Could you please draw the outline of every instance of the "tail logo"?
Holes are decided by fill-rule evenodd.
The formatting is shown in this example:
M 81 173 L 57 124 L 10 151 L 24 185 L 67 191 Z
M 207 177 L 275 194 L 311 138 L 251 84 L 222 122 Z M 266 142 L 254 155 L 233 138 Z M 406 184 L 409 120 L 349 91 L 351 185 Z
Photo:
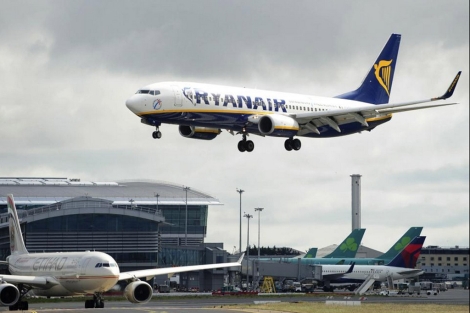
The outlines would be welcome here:
M 396 252 L 397 251 L 400 251 L 406 247 L 411 241 L 410 237 L 403 237 L 400 242 L 396 244 L 394 248 Z
M 389 92 L 390 86 L 390 80 L 392 68 L 391 69 L 391 64 L 394 60 L 385 61 L 387 60 L 382 60 L 377 63 L 379 64 L 374 64 L 375 74 L 376 78 L 379 83 L 384 89 L 387 93 L 389 97 L 390 96 Z
M 345 251 L 349 250 L 350 251 L 356 251 L 358 247 L 358 244 L 356 243 L 354 238 L 349 238 L 340 246 L 340 250 L 344 252 Z

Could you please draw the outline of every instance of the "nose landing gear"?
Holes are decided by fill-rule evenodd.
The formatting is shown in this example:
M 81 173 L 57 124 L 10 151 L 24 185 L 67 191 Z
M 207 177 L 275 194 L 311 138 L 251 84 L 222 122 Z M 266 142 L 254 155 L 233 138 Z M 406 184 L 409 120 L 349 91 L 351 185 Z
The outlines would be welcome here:
M 152 137 L 155 139 L 160 139 L 162 136 L 161 132 L 159 130 L 159 126 L 156 126 L 156 132 L 155 130 L 152 134 Z

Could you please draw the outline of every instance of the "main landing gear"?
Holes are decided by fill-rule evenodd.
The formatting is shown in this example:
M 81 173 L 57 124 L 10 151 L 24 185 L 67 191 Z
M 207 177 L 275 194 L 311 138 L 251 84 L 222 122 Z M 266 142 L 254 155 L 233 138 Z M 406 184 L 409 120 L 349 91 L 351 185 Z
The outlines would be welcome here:
M 28 301 L 23 301 L 23 297 L 31 290 L 31 287 L 24 286 L 24 285 L 20 283 L 17 287 L 20 292 L 20 295 L 18 301 L 14 304 L 10 306 L 9 307 L 9 311 L 19 311 L 17 310 L 23 311 L 28 310 L 29 304 L 28 306 Z
M 95 293 L 92 300 L 85 300 L 85 308 L 104 308 L 104 301 L 100 294 L 99 293 Z
M 246 140 L 246 134 L 243 134 L 243 138 L 238 144 L 238 150 L 241 152 L 246 152 L 244 151 L 251 152 L 254 150 L 254 143 L 250 140 Z
M 160 139 L 162 136 L 161 132 L 159 130 L 159 126 L 156 126 L 156 130 L 152 133 L 152 137 L 155 139 Z
M 298 139 L 296 139 L 290 138 L 285 141 L 284 146 L 287 151 L 295 150 L 296 151 L 300 150 L 301 146 L 301 141 Z

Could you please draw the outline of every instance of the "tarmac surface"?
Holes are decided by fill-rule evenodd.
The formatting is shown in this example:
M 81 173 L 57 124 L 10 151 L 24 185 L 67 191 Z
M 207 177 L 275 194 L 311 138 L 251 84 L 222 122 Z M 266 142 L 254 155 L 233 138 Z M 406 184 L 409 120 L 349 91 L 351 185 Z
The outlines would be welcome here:
M 213 296 L 209 293 L 190 294 L 186 293 L 155 294 L 150 302 L 143 305 L 133 304 L 126 301 L 114 301 L 110 298 L 106 299 L 105 305 L 105 309 L 85 309 L 83 301 L 77 302 L 30 303 L 28 311 L 22 312 L 39 313 L 55 313 L 59 312 L 76 313 L 92 312 L 109 313 L 176 313 L 180 312 L 211 313 L 232 313 L 243 312 L 242 310 L 221 308 L 222 305 L 233 304 L 252 304 L 258 302 L 311 302 L 340 301 L 361 301 L 364 303 L 399 303 L 455 305 L 469 305 L 469 290 L 457 289 L 451 289 L 438 295 L 422 296 L 368 296 L 362 297 L 343 294 L 317 293 L 313 294 L 266 294 L 255 296 L 246 297 L 230 296 Z M 0 307 L 0 312 L 8 311 L 8 307 Z

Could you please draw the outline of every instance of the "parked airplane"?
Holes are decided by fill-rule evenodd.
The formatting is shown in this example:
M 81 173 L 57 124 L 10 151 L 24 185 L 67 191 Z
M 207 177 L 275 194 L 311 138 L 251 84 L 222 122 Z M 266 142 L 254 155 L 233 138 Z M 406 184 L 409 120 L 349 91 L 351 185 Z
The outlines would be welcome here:
M 157 275 L 230 267 L 241 266 L 242 255 L 237 262 L 164 268 L 158 268 L 125 272 L 120 272 L 117 262 L 108 254 L 101 252 L 79 252 L 39 253 L 29 254 L 24 243 L 14 200 L 12 195 L 7 195 L 7 202 L 9 217 L 9 227 L 11 255 L 7 257 L 6 262 L 11 275 L 0 274 L 0 303 L 5 306 L 10 306 L 10 310 L 28 310 L 28 302 L 21 299 L 30 291 L 38 296 L 57 297 L 92 294 L 94 299 L 85 301 L 85 308 L 103 308 L 104 304 L 102 294 L 110 289 L 119 281 L 125 280 L 129 282 L 124 292 L 125 297 L 132 303 L 146 303 L 151 299 L 153 292 L 152 286 L 138 278 L 144 278 L 148 280 Z
M 302 264 L 320 265 L 323 264 L 335 264 L 339 265 L 344 264 L 352 264 L 353 262 L 357 265 L 388 265 L 397 254 L 401 253 L 408 243 L 410 243 L 413 238 L 420 235 L 423 227 L 412 227 L 402 236 L 401 236 L 395 244 L 391 246 L 389 250 L 385 253 L 375 258 L 359 258 L 355 257 L 356 249 L 353 257 L 339 257 L 341 256 L 334 257 L 312 258 L 302 258 L 301 263 Z M 286 259 L 282 259 L 283 262 L 292 262 L 296 264 L 297 260 Z
M 351 265 L 321 265 L 322 269 L 322 279 L 325 291 L 333 291 L 332 284 L 361 283 L 366 280 L 381 281 L 386 281 L 389 276 L 393 280 L 412 278 L 421 275 L 424 271 L 420 269 L 416 269 L 416 264 L 426 237 L 420 236 L 414 238 L 405 248 L 402 252 L 397 255 L 388 265 L 357 265 L 354 263 Z
M 337 247 L 334 251 L 322 257 L 324 258 L 354 258 L 361 243 L 364 234 L 366 229 L 354 229 L 348 237 L 339 245 Z
M 356 254 L 357 250 L 359 247 L 366 229 L 355 229 L 345 238 L 341 244 L 337 246 L 335 250 L 323 258 L 331 257 L 334 258 L 339 258 L 342 260 L 348 258 L 353 258 Z M 302 263 L 306 262 L 308 263 L 312 260 L 324 259 L 322 258 L 316 258 L 318 248 L 311 248 L 304 257 L 281 258 L 277 257 L 265 258 L 260 258 L 260 261 L 276 261 L 289 262 L 298 263 L 300 258 Z M 335 264 L 333 263 L 327 263 L 330 264 Z
M 396 65 L 401 36 L 393 33 L 358 89 L 331 98 L 289 93 L 188 82 L 166 82 L 151 84 L 140 89 L 126 101 L 126 106 L 135 114 L 141 118 L 141 122 L 157 128 L 152 135 L 155 139 L 162 137 L 159 127 L 165 123 L 179 125 L 179 132 L 183 137 L 196 139 L 211 140 L 221 133 L 221 129 L 225 129 L 232 133 L 242 134 L 242 139 L 238 144 L 239 151 L 254 151 L 254 142 L 246 139 L 249 134 L 287 138 L 284 144 L 286 151 L 299 150 L 302 142 L 293 136 L 322 138 L 348 135 L 365 131 L 370 131 L 379 125 L 389 121 L 394 113 L 450 105 L 456 103 L 442 103 L 417 106 L 414 105 L 446 99 L 452 96 L 461 73 L 458 73 L 445 93 L 439 97 L 409 102 L 388 104 Z

